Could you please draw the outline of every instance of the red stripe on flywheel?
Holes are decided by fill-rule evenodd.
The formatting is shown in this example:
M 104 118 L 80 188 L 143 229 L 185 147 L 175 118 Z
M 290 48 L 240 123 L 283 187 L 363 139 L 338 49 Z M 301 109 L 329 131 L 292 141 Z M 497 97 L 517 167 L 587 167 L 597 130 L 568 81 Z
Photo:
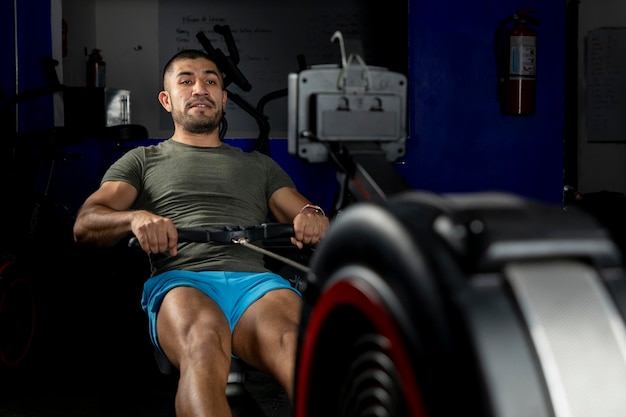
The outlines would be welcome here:
M 313 363 L 313 359 L 317 340 L 325 320 L 336 307 L 349 305 L 366 315 L 381 335 L 385 336 L 391 343 L 390 357 L 396 365 L 405 394 L 404 399 L 408 407 L 407 411 L 409 416 L 418 417 L 425 417 L 426 415 L 416 378 L 412 371 L 412 366 L 402 338 L 394 320 L 382 306 L 378 299 L 358 288 L 349 281 L 343 280 L 332 285 L 321 295 L 310 316 L 300 354 L 297 380 L 298 384 L 298 391 L 296 395 L 295 412 L 295 417 L 308 417 L 307 404 L 311 401 L 308 397 L 311 388 L 309 384 Z

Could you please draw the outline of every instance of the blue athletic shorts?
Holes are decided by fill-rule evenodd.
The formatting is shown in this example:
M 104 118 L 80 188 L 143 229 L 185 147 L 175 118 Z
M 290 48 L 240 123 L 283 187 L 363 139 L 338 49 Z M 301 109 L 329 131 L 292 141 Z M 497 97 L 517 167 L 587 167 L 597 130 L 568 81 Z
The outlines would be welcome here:
M 143 309 L 148 314 L 150 338 L 155 347 L 163 353 L 158 342 L 156 326 L 156 317 L 162 301 L 167 292 L 173 288 L 183 286 L 197 288 L 217 303 L 226 315 L 232 332 L 243 312 L 254 302 L 271 290 L 283 288 L 289 288 L 301 296 L 300 292 L 291 286 L 288 280 L 274 273 L 266 272 L 259 273 L 211 271 L 197 272 L 177 270 L 162 273 L 148 279 L 144 285 L 141 304 Z

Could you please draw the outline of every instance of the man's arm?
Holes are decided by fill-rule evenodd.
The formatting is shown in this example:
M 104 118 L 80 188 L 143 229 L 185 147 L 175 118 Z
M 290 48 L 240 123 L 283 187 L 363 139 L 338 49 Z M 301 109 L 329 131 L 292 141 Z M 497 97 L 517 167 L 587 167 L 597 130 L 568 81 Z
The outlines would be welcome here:
M 294 227 L 295 237 L 290 240 L 301 249 L 305 243 L 313 245 L 318 243 L 327 231 L 329 225 L 329 221 L 328 217 L 318 210 L 314 209 L 309 200 L 298 192 L 295 188 L 283 187 L 274 192 L 269 201 L 269 207 L 278 222 L 289 223 L 293 223 Z
M 148 252 L 159 253 L 169 251 L 172 255 L 176 254 L 177 240 L 178 236 L 172 220 L 151 213 L 144 210 L 130 210 L 137 196 L 137 190 L 128 183 L 115 181 L 103 183 L 99 189 L 89 196 L 79 210 L 73 229 L 75 241 L 81 244 L 85 243 L 103 247 L 113 246 L 123 238 L 132 234 L 136 236 L 143 250 Z

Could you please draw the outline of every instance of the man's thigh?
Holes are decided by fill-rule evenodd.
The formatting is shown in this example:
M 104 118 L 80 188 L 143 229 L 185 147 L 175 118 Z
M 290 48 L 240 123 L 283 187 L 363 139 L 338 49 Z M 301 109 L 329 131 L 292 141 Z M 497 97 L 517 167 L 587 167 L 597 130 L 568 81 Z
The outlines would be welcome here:
M 237 355 L 237 351 L 243 357 L 257 354 L 256 349 L 267 350 L 277 349 L 274 353 L 281 349 L 280 343 L 286 335 L 297 337 L 302 305 L 302 299 L 298 293 L 288 288 L 283 288 L 270 291 L 250 305 L 242 315 L 235 328 L 233 335 L 233 350 Z
M 157 318 L 157 332 L 159 344 L 168 357 L 175 356 L 171 354 L 183 348 L 184 340 L 193 340 L 188 333 L 196 331 L 209 335 L 213 335 L 227 345 L 223 347 L 224 351 L 230 351 L 230 329 L 228 320 L 217 303 L 198 289 L 183 286 L 171 289 L 163 299 Z

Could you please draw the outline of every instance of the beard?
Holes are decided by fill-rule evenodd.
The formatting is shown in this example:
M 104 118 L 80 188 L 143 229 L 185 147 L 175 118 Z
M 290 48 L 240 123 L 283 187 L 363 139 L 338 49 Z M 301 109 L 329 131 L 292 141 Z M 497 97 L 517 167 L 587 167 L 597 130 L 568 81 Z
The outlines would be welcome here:
M 173 121 L 178 125 L 182 126 L 184 130 L 190 133 L 197 134 L 210 133 L 219 128 L 223 115 L 223 109 L 215 107 L 215 112 L 211 114 L 207 114 L 203 113 L 195 116 L 188 113 L 176 111 L 172 113 Z

